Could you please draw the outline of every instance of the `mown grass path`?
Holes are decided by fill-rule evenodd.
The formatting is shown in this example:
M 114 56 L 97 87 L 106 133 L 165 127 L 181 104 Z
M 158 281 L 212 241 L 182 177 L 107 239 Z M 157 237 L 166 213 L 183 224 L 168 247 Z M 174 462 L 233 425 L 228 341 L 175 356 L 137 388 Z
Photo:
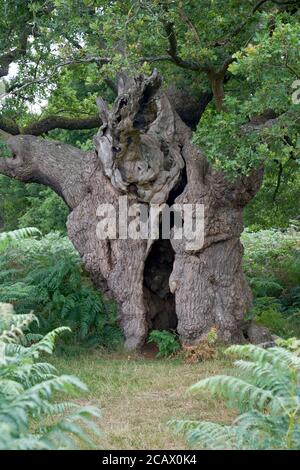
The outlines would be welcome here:
M 124 354 L 110 355 L 95 351 L 71 356 L 57 356 L 52 359 L 53 364 L 63 373 L 75 374 L 88 385 L 90 392 L 85 397 L 80 399 L 80 403 L 98 406 L 102 411 L 102 417 L 99 424 L 104 434 L 97 442 L 97 448 L 102 449 L 183 449 L 189 448 L 182 437 L 178 435 L 166 424 L 172 419 L 201 419 L 222 422 L 230 422 L 234 414 L 219 400 L 213 399 L 209 394 L 193 395 L 188 392 L 188 387 L 201 378 L 223 372 L 230 367 L 230 363 L 220 360 L 209 361 L 198 364 L 185 364 L 178 359 L 163 360 L 147 359 L 137 355 L 132 356 Z

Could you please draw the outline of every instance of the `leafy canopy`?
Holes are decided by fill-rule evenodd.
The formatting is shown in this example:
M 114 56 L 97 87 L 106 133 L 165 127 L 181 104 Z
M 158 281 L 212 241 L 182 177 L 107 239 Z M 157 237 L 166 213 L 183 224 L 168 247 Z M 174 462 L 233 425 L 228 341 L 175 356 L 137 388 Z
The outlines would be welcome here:
M 0 5 L 0 75 L 4 80 L 7 96 L 0 102 L 0 129 L 13 133 L 29 131 L 28 124 L 53 115 L 68 118 L 81 118 L 97 114 L 95 98 L 100 95 L 112 103 L 116 92 L 116 78 L 120 70 L 130 73 L 150 72 L 155 66 L 163 76 L 165 88 L 170 86 L 185 90 L 200 103 L 204 92 L 212 93 L 213 98 L 204 108 L 193 138 L 194 142 L 203 149 L 209 161 L 232 177 L 249 172 L 263 161 L 266 165 L 268 178 L 265 195 L 271 206 L 292 177 L 290 190 L 296 194 L 299 187 L 299 157 L 299 91 L 300 63 L 299 1 L 269 0 L 262 1 L 218 0 L 32 0 L 11 2 L 3 0 Z M 70 138 L 75 145 L 90 146 L 84 142 L 92 136 L 90 131 L 78 132 Z M 69 140 L 66 134 L 51 130 L 48 135 Z M 297 209 L 294 205 L 287 213 L 295 217 Z M 12 73 L 7 75 L 9 65 Z M 282 215 L 283 224 L 288 223 Z

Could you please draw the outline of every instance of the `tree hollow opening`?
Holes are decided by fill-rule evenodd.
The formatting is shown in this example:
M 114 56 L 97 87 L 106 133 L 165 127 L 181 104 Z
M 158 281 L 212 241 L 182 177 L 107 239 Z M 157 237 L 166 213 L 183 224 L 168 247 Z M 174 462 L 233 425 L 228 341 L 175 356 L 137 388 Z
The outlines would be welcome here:
M 146 261 L 144 271 L 144 300 L 147 307 L 147 319 L 150 330 L 176 330 L 178 321 L 177 319 L 175 301 L 175 295 L 170 292 L 169 283 L 169 279 L 172 272 L 175 255 L 170 240 L 158 239 L 152 246 Z

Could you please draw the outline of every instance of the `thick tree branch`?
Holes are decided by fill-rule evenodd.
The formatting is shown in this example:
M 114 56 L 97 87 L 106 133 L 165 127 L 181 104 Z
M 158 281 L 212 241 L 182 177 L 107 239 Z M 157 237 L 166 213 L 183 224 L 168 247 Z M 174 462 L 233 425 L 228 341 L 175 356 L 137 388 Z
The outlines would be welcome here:
M 20 129 L 18 125 L 12 120 L 7 118 L 2 118 L 0 115 L 0 130 L 2 130 L 7 133 L 12 135 L 16 135 L 20 134 Z
M 98 128 L 101 124 L 101 118 L 97 115 L 93 116 L 84 118 L 72 118 L 52 115 L 38 121 L 30 124 L 22 129 L 21 133 L 26 134 L 38 136 L 42 135 L 50 131 L 55 129 L 76 130 L 93 129 Z
M 226 110 L 224 104 L 225 93 L 224 90 L 224 84 L 225 72 L 215 73 L 217 72 L 211 72 L 207 74 L 210 82 L 214 99 L 217 111 L 219 112 L 224 111 Z
M 252 132 L 255 132 L 260 131 L 267 128 L 270 128 L 278 123 L 279 116 L 271 110 L 266 110 L 265 112 L 258 116 L 254 117 L 248 122 L 242 125 L 241 130 L 244 134 L 248 134 Z M 281 117 L 283 116 L 282 114 Z
M 94 129 L 99 127 L 102 123 L 100 118 L 98 115 L 86 117 L 73 118 L 61 116 L 52 115 L 32 123 L 22 128 L 21 128 L 12 120 L 0 117 L 0 129 L 12 135 L 24 134 L 38 136 L 45 134 L 50 131 L 55 129 L 76 130 Z
M 0 157 L 0 173 L 24 182 L 34 182 L 46 185 L 51 188 L 60 196 L 61 196 L 69 207 L 73 208 L 81 202 L 88 190 L 89 172 L 94 170 L 93 154 L 89 155 L 75 147 L 57 141 L 47 140 L 33 136 L 26 135 L 12 136 L 7 140 L 7 144 L 13 154 L 12 158 L 6 158 Z
M 164 28 L 167 35 L 168 40 L 169 44 L 169 47 L 167 51 L 171 59 L 174 63 L 180 67 L 191 70 L 201 72 L 207 72 L 211 70 L 210 64 L 200 64 L 194 61 L 182 59 L 179 55 L 178 51 L 176 34 L 174 28 L 174 24 L 171 22 L 164 22 Z
M 165 92 L 172 106 L 183 121 L 187 126 L 194 130 L 195 130 L 207 106 L 213 98 L 212 92 L 205 92 L 196 98 L 190 94 L 185 90 L 179 90 L 173 87 L 171 87 Z

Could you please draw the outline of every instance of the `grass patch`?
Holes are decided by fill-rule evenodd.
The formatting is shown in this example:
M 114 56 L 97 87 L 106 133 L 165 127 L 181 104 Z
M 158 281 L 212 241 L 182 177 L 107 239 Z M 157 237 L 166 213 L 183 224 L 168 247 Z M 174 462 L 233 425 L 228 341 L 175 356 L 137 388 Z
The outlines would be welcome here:
M 102 415 L 99 424 L 104 434 L 97 443 L 97 449 L 143 449 L 147 450 L 152 449 L 158 450 L 165 449 L 189 449 L 181 435 L 177 435 L 166 424 L 171 419 L 191 419 L 206 420 L 223 423 L 230 423 L 235 413 L 226 407 L 220 400 L 215 400 L 207 393 L 196 396 L 186 392 L 188 388 L 201 378 L 212 375 L 227 372 L 231 364 L 225 360 L 214 360 L 196 364 L 185 364 L 178 358 L 168 360 L 148 359 L 138 355 L 129 355 L 125 353 L 109 354 L 93 351 L 77 355 L 52 357 L 51 361 L 62 373 L 75 374 L 88 385 L 90 392 L 85 398 L 80 400 L 81 405 L 91 404 L 102 409 Z

